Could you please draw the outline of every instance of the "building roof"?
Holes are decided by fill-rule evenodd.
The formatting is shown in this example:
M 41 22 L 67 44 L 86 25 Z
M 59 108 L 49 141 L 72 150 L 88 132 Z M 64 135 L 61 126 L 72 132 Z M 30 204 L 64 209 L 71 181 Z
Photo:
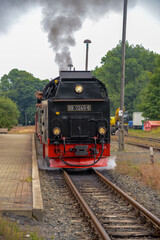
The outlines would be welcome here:
M 160 126 L 160 121 L 146 121 L 145 124 L 147 124 L 147 123 L 153 126 L 153 125 L 156 126 Z

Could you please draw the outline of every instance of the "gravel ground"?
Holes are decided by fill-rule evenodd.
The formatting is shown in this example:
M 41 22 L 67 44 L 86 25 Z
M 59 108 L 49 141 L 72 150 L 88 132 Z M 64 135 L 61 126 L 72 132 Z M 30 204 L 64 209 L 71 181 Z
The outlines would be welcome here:
M 110 170 L 106 171 L 101 171 L 101 173 L 114 183 L 125 192 L 135 200 L 139 203 L 143 205 L 146 209 L 150 211 L 156 216 L 159 218 L 160 218 L 160 195 L 157 191 L 153 190 L 148 187 L 144 185 L 139 181 L 134 179 L 134 178 L 128 176 L 122 175 L 113 170 Z
M 77 203 L 69 194 L 64 181 L 57 170 L 51 172 L 51 171 L 40 170 L 40 177 L 41 185 L 44 207 L 44 217 L 43 221 L 39 222 L 23 217 L 18 217 L 14 215 L 7 215 L 11 220 L 17 222 L 23 229 L 27 226 L 32 230 L 36 230 L 42 236 L 47 240 L 53 239 L 62 240 L 80 240 L 87 239 L 93 240 L 94 238 L 88 225 L 85 221 L 81 213 L 77 209 Z M 105 170 L 100 171 L 107 177 L 145 207 L 158 217 L 160 218 L 160 195 L 157 191 L 153 190 L 148 187 L 144 186 L 141 182 L 130 177 L 129 176 L 121 175 L 115 170 Z M 150 161 L 149 154 L 148 150 L 143 149 L 129 145 L 125 145 L 125 151 L 122 153 L 118 152 L 118 147 L 116 142 L 112 142 L 111 157 L 115 157 L 117 162 L 123 159 L 129 159 L 133 161 Z M 158 153 L 154 155 L 156 161 L 160 160 L 160 154 Z M 80 234 L 83 228 L 83 236 Z
M 150 157 L 150 153 L 149 149 L 142 148 L 126 144 L 125 143 L 125 148 L 123 152 L 119 152 L 118 149 L 118 143 L 114 141 L 112 141 L 111 144 L 111 157 L 112 157 L 116 158 L 116 162 L 124 160 L 130 160 L 132 162 L 151 162 Z M 156 162 L 160 162 L 160 152 L 154 152 L 154 161 Z

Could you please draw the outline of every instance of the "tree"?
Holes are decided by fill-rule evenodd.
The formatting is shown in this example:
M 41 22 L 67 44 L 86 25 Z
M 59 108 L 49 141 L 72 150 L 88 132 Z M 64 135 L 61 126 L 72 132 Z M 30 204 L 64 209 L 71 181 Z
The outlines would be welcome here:
M 25 71 L 19 71 L 18 69 L 14 69 L 10 71 L 8 75 L 5 74 L 1 79 L 0 86 L 0 94 L 1 96 L 5 96 L 11 98 L 17 105 L 20 112 L 20 117 L 19 121 L 21 124 L 25 124 L 26 120 L 28 120 L 27 123 L 30 121 L 31 124 L 34 124 L 34 115 L 36 110 L 35 105 L 36 104 L 35 91 L 39 90 L 41 91 L 48 82 L 48 80 L 41 80 L 37 78 L 36 78 L 31 74 Z M 30 111 L 32 112 L 30 115 Z
M 153 73 L 155 69 L 158 62 L 160 62 L 160 55 L 157 54 L 145 49 L 143 46 L 139 45 L 133 46 L 126 42 L 126 66 L 125 70 L 126 74 L 125 81 L 125 108 L 129 113 L 131 119 L 133 111 L 138 111 L 138 103 L 139 105 L 141 100 L 140 96 L 143 90 L 148 85 L 149 81 L 149 73 Z M 120 106 L 120 91 L 121 69 L 121 41 L 119 44 L 105 55 L 101 60 L 102 67 L 96 67 L 94 71 L 93 70 L 93 75 L 102 81 L 106 86 L 108 90 L 109 96 L 111 100 L 111 114 L 115 114 L 115 110 Z
M 160 120 L 160 67 L 158 67 L 155 72 L 154 74 L 150 74 L 150 80 L 149 84 L 144 91 L 141 104 L 139 104 L 139 110 L 143 112 L 143 116 L 146 118 L 148 118 L 154 120 Z
M 0 97 L 0 128 L 8 128 L 10 130 L 13 126 L 17 125 L 19 116 L 19 112 L 17 106 L 11 99 L 4 97 Z
M 130 81 L 130 82 L 126 84 L 125 89 L 125 105 L 127 110 L 129 110 L 129 116 L 131 120 L 132 118 L 132 114 L 134 111 L 138 111 L 138 106 L 141 102 L 142 100 L 141 95 L 142 95 L 145 88 L 148 85 L 149 81 L 149 77 L 148 72 L 144 71 L 142 71 L 139 76 L 134 79 L 134 81 Z

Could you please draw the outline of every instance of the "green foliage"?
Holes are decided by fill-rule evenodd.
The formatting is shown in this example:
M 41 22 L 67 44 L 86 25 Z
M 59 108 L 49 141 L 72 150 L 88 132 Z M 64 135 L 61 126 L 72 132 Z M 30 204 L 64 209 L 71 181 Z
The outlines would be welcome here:
M 155 73 L 150 76 L 150 81 L 147 87 L 146 88 L 144 93 L 142 97 L 142 101 L 139 105 L 139 110 L 143 112 L 143 116 L 150 119 L 155 120 L 160 120 L 160 67 L 156 69 Z
M 19 116 L 19 112 L 17 106 L 11 99 L 4 97 L 0 97 L 0 128 L 8 128 L 10 130 L 13 126 L 17 125 Z
M 28 177 L 23 181 L 30 183 L 33 181 L 31 180 L 35 180 L 31 177 L 32 176 Z
M 42 91 L 42 90 L 48 81 L 49 80 L 43 80 L 41 81 L 40 79 L 36 78 L 31 74 L 25 71 L 21 71 L 17 69 L 14 69 L 10 71 L 8 75 L 5 74 L 1 79 L 0 84 L 0 94 L 1 96 L 5 96 L 11 98 L 18 106 L 19 112 L 20 110 L 20 116 L 19 123 L 23 124 L 27 123 L 34 124 L 34 117 L 36 109 L 35 106 L 36 102 L 35 93 L 38 90 Z
M 30 235 L 30 239 L 33 240 L 44 240 L 44 238 L 43 237 L 39 237 L 36 232 L 31 232 Z
M 138 106 L 142 100 L 142 96 L 149 82 L 149 78 L 150 74 L 154 72 L 157 66 L 160 62 L 160 55 L 157 54 L 145 49 L 143 46 L 139 45 L 134 46 L 130 45 L 127 41 L 126 46 L 126 50 L 125 73 L 126 71 L 125 80 L 125 108 L 129 113 L 131 120 L 132 116 L 132 113 L 139 110 Z M 102 66 L 98 68 L 97 66 L 93 72 L 94 76 L 102 81 L 106 86 L 108 90 L 109 96 L 111 100 L 111 114 L 115 114 L 116 109 L 120 106 L 120 92 L 121 70 L 121 41 L 119 44 L 105 55 L 101 60 Z
M 44 240 L 44 238 L 43 237 L 39 237 L 37 233 L 36 232 L 32 232 L 27 230 L 25 231 L 21 231 L 21 230 L 17 224 L 8 220 L 7 218 L 2 218 L 0 215 L 0 237 L 3 236 L 2 240 L 3 239 L 10 240 L 21 240 L 25 239 L 32 240 Z M 28 231 L 28 235 L 27 233 Z M 27 234 L 27 238 L 26 236 Z

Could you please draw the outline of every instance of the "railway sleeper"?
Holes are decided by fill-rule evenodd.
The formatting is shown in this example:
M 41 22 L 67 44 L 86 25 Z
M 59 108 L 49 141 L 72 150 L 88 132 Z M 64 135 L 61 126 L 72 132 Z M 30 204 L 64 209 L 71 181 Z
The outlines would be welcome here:
M 136 232 L 138 231 L 134 232 L 118 232 L 108 231 L 108 234 L 113 237 L 122 237 L 120 238 L 125 237 L 123 238 L 130 237 L 149 237 L 158 238 L 159 240 L 159 235 L 151 232 L 150 231 L 146 232 L 148 231 L 144 232 Z

